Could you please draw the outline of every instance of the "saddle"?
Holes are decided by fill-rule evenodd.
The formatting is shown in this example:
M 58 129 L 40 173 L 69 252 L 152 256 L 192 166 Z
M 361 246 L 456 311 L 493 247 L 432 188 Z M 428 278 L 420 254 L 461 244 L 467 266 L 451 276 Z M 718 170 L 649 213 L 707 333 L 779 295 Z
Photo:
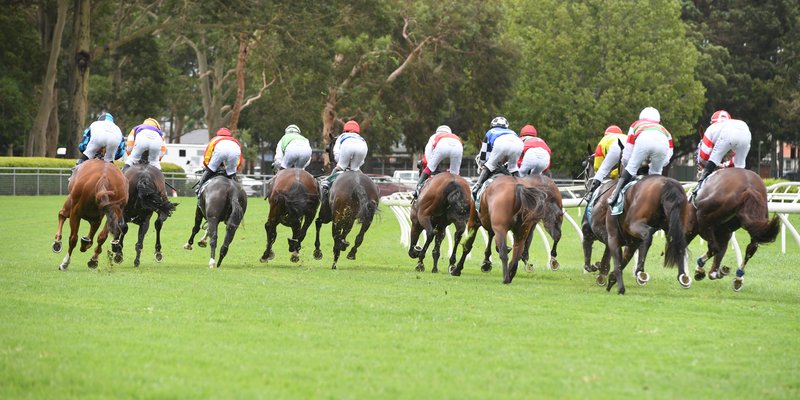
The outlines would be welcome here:
M 475 204 L 476 211 L 480 214 L 480 205 L 481 201 L 480 200 L 487 187 L 496 179 L 498 175 L 502 175 L 496 173 L 489 177 L 483 184 L 479 189 L 478 191 L 474 202 Z
M 611 208 L 611 214 L 615 216 L 621 215 L 624 211 L 624 205 L 625 201 L 624 201 L 626 193 L 631 187 L 640 181 L 643 177 L 643 175 L 638 175 L 625 185 L 622 189 L 619 196 L 617 201 Z
M 591 221 L 591 217 L 594 205 L 596 204 L 599 197 L 601 193 L 600 187 L 598 187 L 592 194 L 588 200 L 585 212 L 587 220 Z M 601 183 L 605 184 L 609 180 L 607 179 Z

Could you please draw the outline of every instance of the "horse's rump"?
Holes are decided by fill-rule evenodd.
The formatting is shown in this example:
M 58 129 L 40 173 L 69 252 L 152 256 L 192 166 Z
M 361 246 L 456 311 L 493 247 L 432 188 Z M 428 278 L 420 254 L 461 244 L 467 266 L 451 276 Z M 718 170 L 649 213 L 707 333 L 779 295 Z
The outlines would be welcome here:
M 318 190 L 309 190 L 301 180 L 301 176 L 287 173 L 281 175 L 280 179 L 276 178 L 270 197 L 270 204 L 283 204 L 288 214 L 294 217 L 299 217 L 305 215 L 318 202 L 319 194 Z M 290 180 L 289 187 L 285 189 L 281 187 L 287 185 L 282 181 Z M 313 177 L 309 176 L 313 182 Z
M 541 220 L 544 216 L 546 205 L 547 193 L 540 189 L 535 187 L 530 187 L 517 183 L 514 188 L 515 194 L 515 200 L 514 204 L 515 216 L 519 221 L 528 221 Z

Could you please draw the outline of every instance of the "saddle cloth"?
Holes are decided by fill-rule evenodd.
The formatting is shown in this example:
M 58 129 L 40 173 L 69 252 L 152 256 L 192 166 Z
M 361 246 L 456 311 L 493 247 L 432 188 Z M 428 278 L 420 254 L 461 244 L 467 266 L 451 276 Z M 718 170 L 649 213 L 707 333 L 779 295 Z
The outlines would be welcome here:
M 484 193 L 486 189 L 496 178 L 497 177 L 502 175 L 498 174 L 495 174 L 488 178 L 479 189 L 477 193 L 475 201 L 475 206 L 476 210 L 480 215 L 480 206 L 482 194 Z
M 622 189 L 617 201 L 611 208 L 611 214 L 616 216 L 622 214 L 624 211 L 624 205 L 625 201 L 624 200 L 627 190 L 641 180 L 643 176 L 637 176 L 625 185 Z

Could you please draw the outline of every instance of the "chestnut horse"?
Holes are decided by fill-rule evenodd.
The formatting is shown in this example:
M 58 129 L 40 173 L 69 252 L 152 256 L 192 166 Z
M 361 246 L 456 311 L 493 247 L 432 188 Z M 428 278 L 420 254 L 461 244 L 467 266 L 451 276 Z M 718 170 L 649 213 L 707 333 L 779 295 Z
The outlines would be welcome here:
M 687 245 L 683 222 L 686 214 L 687 198 L 682 186 L 677 180 L 659 175 L 650 175 L 643 178 L 629 188 L 624 195 L 624 212 L 618 216 L 608 212 L 606 216 L 607 245 L 615 265 L 614 272 L 609 278 L 607 285 L 608 292 L 616 282 L 618 286 L 618 294 L 625 294 L 625 289 L 622 278 L 622 271 L 625 265 L 622 255 L 622 246 L 638 247 L 638 260 L 635 275 L 638 284 L 643 285 L 650 279 L 644 271 L 644 263 L 655 232 L 662 228 L 666 232 L 665 266 L 678 266 L 678 280 L 682 287 L 687 288 L 691 287 L 691 279 L 685 272 Z
M 488 231 L 489 241 L 493 239 L 503 266 L 503 283 L 510 284 L 514 278 L 528 238 L 535 223 L 543 218 L 547 208 L 546 198 L 548 194 L 536 187 L 528 187 L 517 178 L 503 175 L 496 178 L 484 189 L 480 199 L 480 212 L 472 211 L 476 213 L 470 220 L 468 229 L 469 233 L 460 259 L 456 267 L 449 270 L 452 276 L 459 276 L 463 268 L 464 261 L 471 250 L 479 227 L 483 226 Z M 509 231 L 513 234 L 514 239 L 513 252 L 510 263 L 508 257 L 509 249 L 506 245 L 506 237 Z M 480 270 L 488 273 L 491 269 L 491 263 L 487 262 L 491 246 L 487 246 L 486 258 Z
M 743 261 L 737 270 L 733 286 L 734 291 L 742 290 L 744 270 L 747 263 L 755 253 L 759 244 L 773 242 L 779 233 L 780 219 L 776 216 L 769 220 L 766 188 L 762 180 L 755 172 L 740 168 L 720 169 L 710 175 L 697 195 L 694 203 L 688 206 L 687 224 L 687 241 L 691 241 L 698 233 L 708 244 L 708 249 L 705 255 L 698 258 L 695 273 L 695 280 L 702 280 L 705 276 L 704 264 L 713 256 L 713 264 L 708 275 L 710 279 L 720 279 L 730 272 L 729 267 L 719 267 L 732 235 L 740 227 L 745 229 L 750 236 L 750 242 L 747 247 Z
M 97 238 L 97 245 L 93 255 L 87 264 L 91 268 L 96 268 L 98 264 L 98 257 L 102 250 L 102 245 L 110 233 L 113 238 L 111 243 L 114 256 L 109 251 L 109 260 L 118 263 L 122 262 L 122 256 L 120 240 L 125 224 L 123 216 L 123 210 L 128 200 L 128 188 L 126 179 L 116 165 L 97 159 L 86 161 L 79 166 L 70 180 L 67 199 L 58 214 L 58 226 L 52 250 L 58 254 L 61 250 L 62 229 L 65 220 L 69 219 L 70 231 L 68 252 L 58 269 L 64 270 L 68 268 L 72 253 L 77 243 L 81 218 L 86 220 L 91 224 L 88 236 L 82 237 L 80 251 L 84 252 L 92 246 L 94 236 L 105 216 L 106 222 Z
M 554 271 L 559 269 L 560 265 L 557 259 L 557 250 L 558 244 L 561 238 L 561 228 L 563 221 L 563 208 L 562 197 L 559 188 L 551 178 L 545 175 L 537 174 L 533 174 L 520 178 L 522 183 L 530 186 L 539 188 L 547 194 L 546 203 L 546 211 L 542 221 L 545 229 L 553 241 L 548 268 Z M 533 271 L 533 263 L 528 264 L 529 257 L 529 250 L 534 235 L 533 230 L 536 226 L 536 222 L 530 234 L 529 234 L 521 260 L 528 271 Z
M 207 220 L 208 228 L 205 236 L 198 242 L 198 246 L 205 247 L 206 243 L 206 238 L 210 238 L 210 258 L 208 264 L 209 268 L 220 267 L 238 228 L 243 219 L 247 206 L 247 196 L 240 184 L 234 180 L 221 175 L 216 175 L 207 182 L 198 199 L 195 215 L 195 222 L 188 241 L 183 248 L 191 251 L 194 238 L 200 229 L 203 219 Z M 226 226 L 226 232 L 224 241 L 220 249 L 219 259 L 215 264 L 215 255 L 218 233 L 218 225 L 222 221 Z
M 267 239 L 266 248 L 260 260 L 262 263 L 275 258 L 272 248 L 277 236 L 277 227 L 279 223 L 292 228 L 292 237 L 288 239 L 292 262 L 299 262 L 299 251 L 308 229 L 313 220 L 320 203 L 319 187 L 318 183 L 311 174 L 301 168 L 290 168 L 279 171 L 275 176 L 268 195 L 269 205 L 269 213 L 265 226 Z
M 154 223 L 156 238 L 154 258 L 158 263 L 164 259 L 161 250 L 161 229 L 165 220 L 171 215 L 177 205 L 168 201 L 164 176 L 161 170 L 145 162 L 131 166 L 124 174 L 128 182 L 129 199 L 124 211 L 124 216 L 126 223 L 123 228 L 123 232 L 120 241 L 120 246 L 124 248 L 124 239 L 128 231 L 128 222 L 138 224 L 138 239 L 135 246 L 136 256 L 134 262 L 135 267 L 140 266 L 140 256 L 143 246 L 144 238 L 148 230 L 153 213 L 157 213 L 157 217 Z
M 348 259 L 355 260 L 358 246 L 360 246 L 377 210 L 379 200 L 377 187 L 371 179 L 359 171 L 346 170 L 339 175 L 330 187 L 329 202 L 324 202 L 320 208 L 318 217 L 315 222 L 316 228 L 316 235 L 314 257 L 318 260 L 322 258 L 319 235 L 322 224 L 332 222 L 332 228 L 334 259 L 331 269 L 336 269 L 340 252 L 346 250 L 350 243 L 346 241 L 346 237 L 351 231 L 356 220 L 361 223 L 361 229 L 356 237 L 354 245 L 347 255 Z
M 474 203 L 471 197 L 471 189 L 465 179 L 449 172 L 441 172 L 430 178 L 423 187 L 418 198 L 412 205 L 410 212 L 412 225 L 410 234 L 409 257 L 419 259 L 416 268 L 419 273 L 425 270 L 423 261 L 429 245 L 434 241 L 434 247 L 432 252 L 433 262 L 432 273 L 438 273 L 438 261 L 440 254 L 440 247 L 446 233 L 447 226 L 451 224 L 455 226 L 454 242 L 449 260 L 451 268 L 455 266 L 457 249 L 467 225 Z M 427 237 L 422 248 L 416 245 L 420 235 L 424 229 Z

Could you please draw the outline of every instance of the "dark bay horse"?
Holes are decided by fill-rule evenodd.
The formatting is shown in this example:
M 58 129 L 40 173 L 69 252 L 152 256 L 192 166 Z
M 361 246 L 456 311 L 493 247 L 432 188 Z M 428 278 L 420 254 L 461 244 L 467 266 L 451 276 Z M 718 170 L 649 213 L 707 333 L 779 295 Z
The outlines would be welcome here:
M 219 268 L 225 256 L 234 237 L 235 233 L 243 219 L 247 206 L 247 197 L 245 191 L 238 182 L 218 174 L 210 179 L 201 193 L 198 199 L 195 217 L 195 222 L 189 239 L 184 248 L 191 251 L 194 238 L 200 229 L 203 219 L 207 220 L 208 228 L 205 236 L 210 239 L 210 251 L 209 268 L 215 268 L 215 255 L 218 233 L 218 224 L 223 221 L 227 227 L 224 241 L 220 249 L 219 259 L 216 263 L 216 267 Z M 198 243 L 199 247 L 205 247 L 205 237 Z
M 359 171 L 346 170 L 339 175 L 330 187 L 328 206 L 321 207 L 315 223 L 316 227 L 316 235 L 314 256 L 316 260 L 322 258 L 319 235 L 322 224 L 332 222 L 332 228 L 334 259 L 331 269 L 336 269 L 339 256 L 349 245 L 346 238 L 357 219 L 361 224 L 361 229 L 356 237 L 354 245 L 347 255 L 348 259 L 355 260 L 358 247 L 362 244 L 365 233 L 370 226 L 377 210 L 379 198 L 377 186 L 371 179 Z
M 622 253 L 622 246 L 636 247 L 638 251 L 638 260 L 636 270 L 637 283 L 643 286 L 650 278 L 644 271 L 644 263 L 655 232 L 662 228 L 666 232 L 665 266 L 678 266 L 678 280 L 682 287 L 687 288 L 691 287 L 691 279 L 685 272 L 686 265 L 687 243 L 684 228 L 684 219 L 686 214 L 687 198 L 682 186 L 677 180 L 659 175 L 650 175 L 643 178 L 628 189 L 624 196 L 624 212 L 620 215 L 613 215 L 609 211 L 606 216 L 607 244 L 615 266 L 613 273 L 609 278 L 606 290 L 610 290 L 614 284 L 618 284 L 618 294 L 625 294 L 625 289 L 622 278 L 622 271 L 625 265 Z
M 135 267 L 140 266 L 140 256 L 143 245 L 144 238 L 148 230 L 153 213 L 157 213 L 157 217 L 154 223 L 156 238 L 154 258 L 158 263 L 164 259 L 161 250 L 161 229 L 165 220 L 169 217 L 178 205 L 169 201 L 167 195 L 164 175 L 160 169 L 146 163 L 139 163 L 128 168 L 124 174 L 127 179 L 129 198 L 124 211 L 124 216 L 126 223 L 123 229 L 123 233 L 120 239 L 120 246 L 124 247 L 124 239 L 128 230 L 128 223 L 134 223 L 139 225 L 138 234 L 138 239 L 135 246 L 136 256 L 134 262 Z
M 272 248 L 277 236 L 277 227 L 279 223 L 292 228 L 292 237 L 288 239 L 292 262 L 299 262 L 299 251 L 308 229 L 314 218 L 320 203 L 319 187 L 318 183 L 311 174 L 301 168 L 290 168 L 279 171 L 275 176 L 268 197 L 270 208 L 265 227 L 267 239 L 266 248 L 260 260 L 262 263 L 275 258 Z
M 538 188 L 547 194 L 546 201 L 546 211 L 542 220 L 545 229 L 553 240 L 553 244 L 550 254 L 550 259 L 548 264 L 548 268 L 554 271 L 559 269 L 560 265 L 557 259 L 557 250 L 558 244 L 561 238 L 561 228 L 563 221 L 563 208 L 562 197 L 559 188 L 552 179 L 545 175 L 534 174 L 519 178 L 522 183 L 529 186 Z M 535 222 L 530 234 L 529 234 L 521 260 L 526 269 L 533 272 L 533 263 L 528 263 L 530 246 L 534 236 L 533 230 L 537 226 Z
M 719 169 L 709 176 L 698 194 L 694 203 L 687 206 L 688 212 L 686 221 L 687 239 L 689 243 L 698 233 L 708 244 L 708 249 L 705 255 L 698 258 L 695 273 L 695 280 L 702 280 L 705 276 L 704 266 L 710 257 L 714 257 L 712 266 L 708 275 L 710 279 L 720 279 L 730 272 L 729 267 L 719 267 L 734 231 L 743 227 L 751 237 L 741 266 L 737 269 L 733 287 L 737 291 L 742 290 L 744 270 L 748 261 L 755 253 L 759 244 L 773 242 L 779 233 L 780 219 L 776 216 L 769 220 L 766 188 L 762 180 L 755 172 L 740 168 Z
M 423 261 L 429 245 L 434 241 L 434 247 L 432 252 L 433 266 L 431 272 L 437 273 L 441 244 L 446 233 L 447 226 L 453 224 L 455 228 L 453 249 L 449 260 L 451 268 L 455 266 L 457 249 L 462 237 L 474 206 L 469 185 L 465 179 L 449 172 L 442 172 L 431 177 L 421 190 L 419 197 L 412 205 L 410 212 L 412 225 L 410 233 L 410 244 L 408 252 L 409 257 L 418 259 L 416 269 L 419 273 L 425 270 Z M 415 246 L 423 229 L 426 233 L 426 239 L 423 247 Z
M 539 188 L 526 186 L 517 178 L 509 176 L 499 176 L 485 189 L 480 199 L 480 213 L 476 213 L 470 221 L 468 229 L 469 233 L 462 254 L 456 267 L 449 270 L 452 276 L 460 276 L 464 262 L 471 249 L 479 227 L 483 227 L 488 231 L 489 241 L 493 238 L 503 267 L 503 283 L 510 284 L 514 278 L 528 238 L 535 223 L 543 218 L 547 208 L 546 200 L 547 194 Z M 513 252 L 510 263 L 508 257 L 509 249 L 506 245 L 506 238 L 509 231 L 513 234 L 514 239 Z M 491 246 L 487 246 L 486 257 L 481 268 L 483 272 L 490 272 L 492 263 L 487 263 Z
M 85 161 L 77 168 L 68 185 L 69 194 L 62 208 L 58 214 L 58 226 L 52 249 L 57 253 L 61 251 L 62 228 L 65 220 L 69 219 L 70 231 L 68 252 L 60 265 L 60 270 L 66 270 L 69 265 L 72 253 L 77 243 L 80 222 L 83 218 L 91 224 L 88 235 L 81 238 L 80 252 L 84 252 L 92 246 L 94 236 L 105 216 L 106 222 L 97 238 L 97 244 L 94 254 L 87 264 L 91 268 L 96 268 L 98 264 L 98 257 L 102 250 L 102 245 L 110 233 L 113 238 L 112 245 L 113 257 L 109 251 L 109 260 L 118 263 L 122 262 L 122 249 L 119 241 L 125 225 L 123 210 L 128 200 L 128 188 L 126 179 L 116 165 L 97 159 Z

